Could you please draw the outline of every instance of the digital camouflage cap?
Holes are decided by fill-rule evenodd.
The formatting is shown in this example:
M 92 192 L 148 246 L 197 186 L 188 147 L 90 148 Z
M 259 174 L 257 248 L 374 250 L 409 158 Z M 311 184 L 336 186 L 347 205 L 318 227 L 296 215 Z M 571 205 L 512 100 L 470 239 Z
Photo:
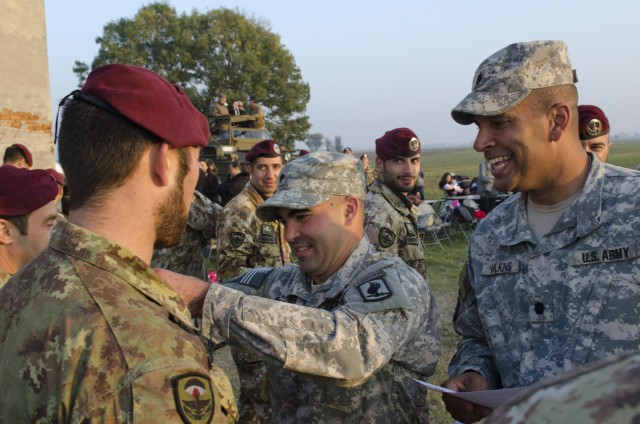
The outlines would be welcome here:
M 513 108 L 519 103 L 534 89 L 550 87 L 576 83 L 577 79 L 571 65 L 566 44 L 561 41 L 531 41 L 511 44 L 495 53 L 481 63 L 475 73 L 472 85 L 472 92 L 465 97 L 451 112 L 453 119 L 460 124 L 467 125 L 473 123 L 473 115 L 490 116 L 499 115 Z
M 298 158 L 286 164 L 280 172 L 277 191 L 256 209 L 256 214 L 264 221 L 272 221 L 278 219 L 278 208 L 286 208 L 299 210 L 308 209 L 329 200 L 332 195 L 349 196 L 354 196 L 364 201 L 365 195 L 365 182 L 362 162 L 355 156 L 331 152 L 316 152 Z

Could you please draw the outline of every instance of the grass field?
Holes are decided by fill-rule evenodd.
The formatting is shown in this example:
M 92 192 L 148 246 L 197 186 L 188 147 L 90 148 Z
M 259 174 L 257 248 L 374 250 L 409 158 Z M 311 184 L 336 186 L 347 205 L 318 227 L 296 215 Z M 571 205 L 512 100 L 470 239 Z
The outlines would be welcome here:
M 452 319 L 457 299 L 458 277 L 467 255 L 467 240 L 459 233 L 453 230 L 452 235 L 453 245 L 444 244 L 444 251 L 436 246 L 427 246 L 425 254 L 427 262 L 428 279 L 437 299 L 441 313 L 442 335 L 442 354 L 435 375 L 428 380 L 438 385 L 447 379 L 447 366 L 455 350 L 459 337 L 453 330 Z M 422 166 L 425 176 L 425 194 L 428 199 L 442 199 L 442 192 L 438 189 L 437 184 L 442 174 L 451 171 L 471 177 L 477 176 L 479 162 L 483 160 L 482 156 L 470 148 L 427 151 L 422 153 Z M 614 142 L 609 160 L 612 164 L 634 169 L 640 162 L 640 142 Z M 429 401 L 431 412 L 431 424 L 453 423 L 452 419 L 444 408 L 440 394 L 429 391 Z M 368 152 L 373 159 L 373 152 Z M 357 156 L 363 152 L 356 152 Z

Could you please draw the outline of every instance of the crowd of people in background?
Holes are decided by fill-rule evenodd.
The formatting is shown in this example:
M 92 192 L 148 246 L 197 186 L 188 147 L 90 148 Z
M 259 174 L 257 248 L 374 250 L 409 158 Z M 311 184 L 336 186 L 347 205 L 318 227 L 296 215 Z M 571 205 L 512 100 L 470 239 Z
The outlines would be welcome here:
M 82 88 L 65 98 L 58 140 L 61 169 L 34 169 L 31 151 L 21 143 L 7 147 L 0 170 L 0 422 L 342 422 L 428 423 L 427 389 L 416 381 L 432 377 L 440 355 L 440 312 L 429 282 L 419 216 L 425 204 L 425 174 L 421 166 L 422 139 L 408 127 L 391 128 L 372 143 L 376 161 L 347 147 L 341 153 L 301 151 L 286 162 L 281 144 L 268 138 L 255 143 L 243 157 L 232 157 L 223 165 L 199 156 L 212 130 L 220 140 L 265 128 L 264 110 L 254 97 L 248 107 L 221 94 L 213 109 L 213 126 L 178 86 L 143 68 L 115 63 L 92 70 Z M 445 393 L 442 398 L 451 416 L 461 422 L 548 422 L 580 418 L 580 422 L 633 422 L 640 415 L 634 381 L 640 355 L 640 242 L 640 173 L 608 164 L 610 121 L 598 106 L 578 104 L 576 77 L 563 41 L 537 41 L 511 44 L 488 57 L 477 69 L 472 90 L 450 113 L 457 124 L 478 126 L 473 148 L 483 155 L 476 178 L 445 172 L 438 183 L 444 201 L 470 208 L 468 200 L 478 200 L 475 228 L 461 275 L 453 328 L 462 337 L 451 360 L 444 387 L 459 392 L 522 387 L 530 388 L 496 410 Z M 229 344 L 240 378 L 240 393 L 235 393 L 212 353 Z M 231 116 L 249 115 L 248 127 L 234 126 Z M 217 284 L 211 284 L 209 263 L 216 262 Z M 69 192 L 67 208 L 59 206 L 66 188 Z

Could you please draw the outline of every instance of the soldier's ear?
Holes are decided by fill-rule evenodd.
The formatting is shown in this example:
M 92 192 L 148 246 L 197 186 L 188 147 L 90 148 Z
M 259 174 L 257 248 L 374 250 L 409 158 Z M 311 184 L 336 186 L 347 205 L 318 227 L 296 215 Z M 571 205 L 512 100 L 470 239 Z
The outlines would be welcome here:
M 360 203 L 356 197 L 349 196 L 345 198 L 345 208 L 344 206 L 345 224 L 350 225 L 358 215 L 358 212 L 360 208 Z
M 0 244 L 7 245 L 12 244 L 13 242 L 12 224 L 8 222 L 8 221 L 4 219 L 0 219 Z
M 169 185 L 171 180 L 170 177 L 172 171 L 172 167 L 176 168 L 174 172 L 177 172 L 179 165 L 179 157 L 180 153 L 178 149 L 171 149 L 167 143 L 162 142 L 153 144 L 149 151 L 149 170 L 154 183 L 161 186 L 165 186 Z M 175 157 L 173 161 L 171 161 L 171 153 L 175 153 Z

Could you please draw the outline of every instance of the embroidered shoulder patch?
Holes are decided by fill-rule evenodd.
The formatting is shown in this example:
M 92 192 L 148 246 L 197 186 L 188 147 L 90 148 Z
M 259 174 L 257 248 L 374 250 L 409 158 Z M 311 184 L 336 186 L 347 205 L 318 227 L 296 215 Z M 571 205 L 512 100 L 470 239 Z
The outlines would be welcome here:
M 231 232 L 230 236 L 230 240 L 231 244 L 234 248 L 237 248 L 241 246 L 244 241 L 245 237 L 245 234 L 240 232 Z
M 188 373 L 176 377 L 172 380 L 173 392 L 177 411 L 185 423 L 203 424 L 212 422 L 214 413 L 215 399 L 211 382 L 208 378 L 200 374 L 192 373 Z
M 370 302 L 383 300 L 388 298 L 392 296 L 392 293 L 385 283 L 383 279 L 374 279 L 376 280 L 367 281 L 359 285 L 358 289 L 362 297 L 365 302 Z
M 388 228 L 384 227 L 379 230 L 379 232 L 378 239 L 381 246 L 381 247 L 386 248 L 390 246 L 394 243 L 396 236 L 394 232 Z

